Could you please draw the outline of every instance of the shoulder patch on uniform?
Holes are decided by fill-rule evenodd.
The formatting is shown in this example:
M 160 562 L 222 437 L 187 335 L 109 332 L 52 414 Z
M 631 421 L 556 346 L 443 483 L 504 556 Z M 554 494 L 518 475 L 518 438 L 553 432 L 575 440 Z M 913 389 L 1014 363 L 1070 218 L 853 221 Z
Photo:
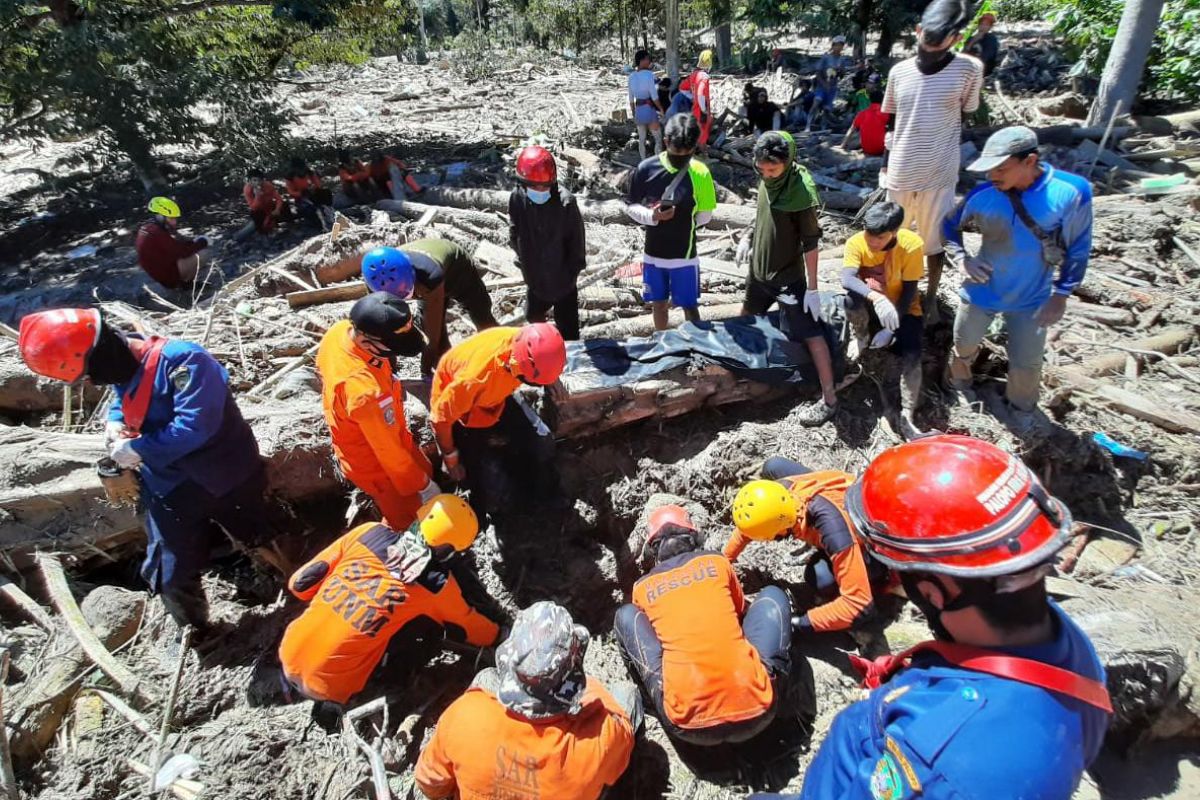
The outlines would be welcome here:
M 922 790 L 922 785 L 913 767 L 909 760 L 904 754 L 899 745 L 892 737 L 888 736 L 886 739 L 886 745 L 888 752 L 895 760 L 912 790 L 919 794 Z
M 169 374 L 170 380 L 176 391 L 184 391 L 190 383 L 191 376 L 191 372 L 189 367 L 185 365 L 177 368 Z
M 875 800 L 903 800 L 906 794 L 905 787 L 900 769 L 891 753 L 885 753 L 877 762 L 870 780 L 871 797 Z

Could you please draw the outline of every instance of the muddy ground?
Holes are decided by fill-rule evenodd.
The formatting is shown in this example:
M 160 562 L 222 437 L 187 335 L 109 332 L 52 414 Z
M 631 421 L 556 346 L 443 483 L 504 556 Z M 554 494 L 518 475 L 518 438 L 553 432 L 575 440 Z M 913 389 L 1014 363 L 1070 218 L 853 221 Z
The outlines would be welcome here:
M 1019 453 L 1098 535 L 1072 574 L 1055 582 L 1055 595 L 1098 637 L 1126 703 L 1106 754 L 1076 796 L 1090 799 L 1191 798 L 1200 794 L 1196 684 L 1198 631 L 1193 608 L 1200 563 L 1200 442 L 1113 411 L 1083 393 L 1048 397 L 1046 425 L 1037 437 L 1020 438 L 991 416 L 945 405 L 935 387 L 950 340 L 946 321 L 928 331 L 925 425 L 983 436 Z M 576 501 L 570 513 L 521 520 L 510 530 L 484 532 L 471 555 L 484 593 L 507 615 L 537 599 L 552 598 L 568 607 L 594 634 L 587 661 L 591 673 L 610 682 L 627 677 L 610 630 L 613 614 L 639 574 L 644 515 L 648 505 L 682 499 L 718 547 L 730 532 L 729 505 L 735 491 L 769 455 L 785 455 L 815 467 L 858 471 L 895 439 L 886 426 L 886 364 L 847 387 L 836 423 L 812 431 L 793 421 L 795 398 L 699 413 L 560 444 L 563 484 Z M 505 186 L 503 159 L 514 141 L 534 133 L 598 152 L 610 166 L 637 152 L 587 124 L 624 105 L 624 77 L 611 65 L 586 69 L 557 62 L 506 63 L 488 80 L 466 85 L 439 62 L 420 68 L 382 58 L 362 69 L 312 73 L 286 92 L 302 115 L 295 134 L 300 152 L 327 166 L 338 146 L 364 148 L 396 142 L 429 183 Z M 346 740 L 309 725 L 309 705 L 277 706 L 271 656 L 284 627 L 300 610 L 274 579 L 229 553 L 206 582 L 217 617 L 228 632 L 216 648 L 186 661 L 169 752 L 194 755 L 206 796 L 340 800 L 371 796 L 365 759 Z M 97 300 L 119 301 L 151 322 L 203 298 L 147 290 L 132 253 L 132 235 L 142 216 L 140 188 L 111 174 L 70 176 L 50 187 L 17 169 L 46 168 L 84 142 L 31 149 L 18 143 L 0 151 L 0 319 L 11 324 L 35 307 Z M 751 789 L 796 789 L 833 716 L 858 694 L 845 653 L 882 642 L 831 634 L 796 643 L 797 686 L 787 702 L 793 711 L 746 747 L 698 754 L 674 746 L 652 717 L 614 798 L 733 798 Z M 102 718 L 80 704 L 40 762 L 21 765 L 23 792 L 44 800 L 133 797 L 145 792 L 127 760 L 151 761 L 149 738 L 108 710 Z M 437 713 L 467 685 L 478 665 L 474 656 L 447 651 L 387 665 L 363 696 L 392 696 L 388 717 L 361 722 L 386 727 L 384 755 L 399 797 L 409 790 L 412 760 Z M 1143 215 L 1107 220 L 1097 248 L 1183 273 L 1160 287 L 1179 301 L 1136 308 L 1138 316 L 1158 311 L 1151 325 L 1194 324 L 1200 275 L 1160 243 L 1180 227 L 1187 206 L 1164 202 Z M 188 227 L 222 241 L 243 222 L 235 171 L 207 155 L 180 154 L 173 166 Z M 306 345 L 310 335 L 288 327 L 287 308 L 276 298 L 252 304 L 246 341 L 221 339 L 236 386 L 251 387 L 272 371 L 271 355 Z M 768 582 L 783 582 L 803 604 L 804 548 L 778 544 L 750 547 L 738 566 L 749 592 Z M 149 686 L 165 687 L 175 666 L 162 647 L 163 611 L 151 601 L 138 635 L 118 653 Z M 17 698 L 64 648 L 63 639 L 26 624 L 7 627 L 16 647 L 9 690 Z M 213 285 L 298 245 L 311 232 L 294 229 L 224 252 Z M 1160 364 L 1149 364 L 1139 387 L 1180 408 L 1197 408 L 1195 382 Z M 1067 65 L 1052 59 L 1022 87 L 1006 85 L 1022 112 L 1064 87 Z M 342 495 L 316 509 L 303 509 L 311 551 L 343 530 L 348 499 Z M 928 636 L 919 615 L 896 599 L 885 641 L 896 650 Z M 77 595 L 99 582 L 139 586 L 134 560 L 72 575 Z M 637 249 L 636 234 L 628 227 L 589 229 L 595 257 Z M 572 187 L 594 197 L 616 196 L 610 172 L 568 174 Z M 312 372 L 299 370 L 278 402 L 317 407 Z M 717 182 L 745 198 L 754 180 L 747 170 L 715 162 Z M 1145 462 L 1113 457 L 1091 440 L 1097 430 L 1151 455 Z M 1026 60 L 1052 53 L 1038 28 L 1008 42 Z M 314 308 L 296 328 L 317 329 L 345 312 L 345 304 Z M 841 242 L 852 228 L 850 215 L 826 215 L 826 244 Z M 394 744 L 393 734 L 407 714 L 420 717 L 411 744 Z M 1064 344 L 1051 357 L 1071 364 L 1091 354 L 1086 347 Z M 480 107 L 410 113 L 478 96 Z M 43 409 L 22 422 L 59 425 L 58 410 Z M 204 311 L 168 317 L 203 331 Z M 953 277 L 942 292 L 947 320 L 955 306 Z M 1003 376 L 1002 351 L 989 357 L 984 372 Z M 716 276 L 705 290 L 736 292 L 736 284 Z M 1079 321 L 1069 333 L 1095 341 L 1098 332 Z M 1003 387 L 991 382 L 982 393 L 990 409 Z M 514 310 L 520 290 L 508 290 L 497 306 Z M 714 256 L 730 258 L 732 240 L 712 249 Z M 348 216 L 365 223 L 371 212 L 353 208 Z M 160 708 L 146 711 L 156 729 Z

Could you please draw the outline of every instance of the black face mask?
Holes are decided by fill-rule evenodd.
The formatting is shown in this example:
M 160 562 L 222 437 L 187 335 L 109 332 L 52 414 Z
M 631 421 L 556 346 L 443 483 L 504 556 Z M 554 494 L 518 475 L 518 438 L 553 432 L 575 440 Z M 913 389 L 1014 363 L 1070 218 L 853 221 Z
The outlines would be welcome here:
M 941 621 L 942 610 L 935 606 L 925 598 L 918 588 L 919 581 L 917 577 L 910 574 L 901 573 L 900 579 L 905 592 L 909 599 L 923 614 L 935 638 L 942 641 L 953 642 L 954 638 L 944 626 Z M 919 580 L 928 580 L 929 578 L 923 577 Z M 944 584 L 941 589 L 945 595 Z
M 917 56 L 917 67 L 922 74 L 929 75 L 935 74 L 948 65 L 955 55 L 952 47 L 942 51 L 929 51 L 918 47 Z
M 102 323 L 99 339 L 88 358 L 85 375 L 96 385 L 120 385 L 129 382 L 136 374 L 141 362 L 131 351 L 123 335 L 114 330 L 106 323 Z
M 882 248 L 883 251 L 888 251 L 894 249 L 898 243 L 898 235 L 896 235 L 887 245 Z
M 680 170 L 686 167 L 690 160 L 691 154 L 679 155 L 668 153 L 667 156 L 668 161 L 676 170 Z

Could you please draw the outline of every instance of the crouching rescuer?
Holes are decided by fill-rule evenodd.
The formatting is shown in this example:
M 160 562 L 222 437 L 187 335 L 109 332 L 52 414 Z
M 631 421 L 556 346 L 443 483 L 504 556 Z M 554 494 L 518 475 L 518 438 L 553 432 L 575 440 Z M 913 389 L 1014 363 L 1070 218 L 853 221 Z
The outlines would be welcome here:
M 709 746 L 746 741 L 762 732 L 775 718 L 790 670 L 791 614 L 787 594 L 779 587 L 767 586 L 749 603 L 729 561 L 720 554 L 702 549 L 701 537 L 684 508 L 668 504 L 651 513 L 645 550 L 656 565 L 633 586 L 632 602 L 617 610 L 614 628 L 624 654 L 640 682 L 649 704 L 668 734 L 692 745 Z
M 419 521 L 408 530 L 398 531 L 374 522 L 356 527 L 325 548 L 291 577 L 288 588 L 309 607 L 287 627 L 278 650 L 286 687 L 308 698 L 334 705 L 314 708 L 314 717 L 337 711 L 364 687 L 394 640 L 409 645 L 436 628 L 437 636 L 459 640 L 478 647 L 492 646 L 500 632 L 497 624 L 469 605 L 451 569 L 454 557 L 470 548 L 478 533 L 478 521 L 464 499 L 444 493 L 427 502 L 418 513 Z
M 115 394 L 105 431 L 105 447 L 118 468 L 137 471 L 148 542 L 141 573 L 177 624 L 197 629 L 192 641 L 198 643 L 208 631 L 208 604 L 199 578 L 209 563 L 214 523 L 240 544 L 283 572 L 282 558 L 267 545 L 273 532 L 265 500 L 267 477 L 254 435 L 229 390 L 227 373 L 208 351 L 194 343 L 154 336 L 124 335 L 109 324 L 96 309 L 68 308 L 33 313 L 21 319 L 19 346 L 22 358 L 33 372 L 69 383 L 85 378 L 94 384 L 113 387 Z
M 480 516 L 502 514 L 520 506 L 520 500 L 557 502 L 560 495 L 554 464 L 554 439 L 548 427 L 528 405 L 513 394 L 523 384 L 548 387 L 558 380 L 566 363 L 565 345 L 561 334 L 550 323 L 534 323 L 521 328 L 497 327 L 482 331 L 452 348 L 440 361 L 432 381 L 430 408 L 431 421 L 448 475 L 470 489 L 472 505 Z

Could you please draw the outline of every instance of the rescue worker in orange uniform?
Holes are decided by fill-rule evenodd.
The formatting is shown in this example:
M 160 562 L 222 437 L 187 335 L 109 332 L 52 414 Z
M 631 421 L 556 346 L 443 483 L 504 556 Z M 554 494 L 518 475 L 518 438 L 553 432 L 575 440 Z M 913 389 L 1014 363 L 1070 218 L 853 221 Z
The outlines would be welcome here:
M 549 429 L 532 409 L 513 394 L 523 384 L 546 386 L 556 383 L 566 363 L 565 345 L 560 332 L 550 323 L 534 323 L 521 327 L 496 327 L 481 331 L 450 349 L 440 360 L 433 376 L 430 405 L 431 421 L 448 475 L 470 489 L 472 505 L 481 517 L 504 512 L 520 503 L 517 496 L 524 488 L 528 500 L 548 497 L 557 499 L 557 476 L 553 473 L 554 441 Z
M 236 238 L 243 238 L 254 232 L 263 235 L 272 233 L 280 221 L 290 219 L 290 209 L 272 181 L 267 179 L 262 171 L 256 169 L 248 172 L 246 181 L 243 188 L 243 195 L 250 212 L 251 221 L 243 230 L 236 234 Z
M 651 706 L 669 735 L 699 747 L 743 742 L 761 733 L 774 720 L 791 666 L 789 654 L 792 632 L 790 603 L 784 590 L 774 586 L 764 587 L 749 604 L 730 562 L 722 554 L 702 549 L 702 539 L 685 509 L 674 504 L 657 508 L 650 516 L 648 537 L 644 549 L 657 564 L 633 586 L 632 603 L 618 608 L 613 631 Z
M 315 361 L 321 378 L 323 407 L 339 467 L 347 479 L 372 498 L 388 525 L 401 530 L 411 524 L 419 507 L 441 491 L 432 480 L 433 468 L 408 428 L 404 414 L 404 392 L 401 381 L 394 374 L 394 357 L 419 355 L 426 341 L 414 327 L 412 316 L 405 302 L 380 291 L 360 299 L 352 306 L 349 318 L 333 325 L 322 339 Z
M 344 195 L 354 204 L 369 202 L 374 198 L 374 185 L 371 179 L 371 170 L 360 159 L 351 156 L 348 151 L 343 150 L 338 153 L 340 186 Z
M 766 480 L 752 481 L 740 490 L 733 504 L 735 531 L 722 551 L 729 560 L 734 562 L 751 541 L 774 541 L 790 536 L 816 548 L 817 556 L 806 569 L 805 580 L 825 602 L 792 620 L 797 632 L 828 632 L 848 629 L 870 618 L 874 611 L 872 586 L 887 582 L 889 571 L 865 553 L 862 544 L 853 533 L 853 526 L 845 507 L 845 494 L 856 478 L 841 471 L 813 471 L 800 463 L 775 456 L 763 465 L 762 474 Z
M 425 190 L 416 180 L 405 162 L 379 150 L 374 152 L 368 166 L 371 178 L 377 190 L 382 197 L 400 200 L 406 199 L 405 188 L 415 197 L 420 195 Z
M 339 538 L 291 576 L 288 589 L 309 606 L 287 626 L 278 650 L 285 683 L 304 697 L 333 705 L 314 710 L 314 716 L 325 714 L 335 716 L 354 695 L 361 691 L 397 636 L 403 642 L 406 628 L 429 629 L 431 621 L 443 630 L 443 637 L 461 640 L 478 647 L 490 646 L 498 639 L 499 626 L 468 604 L 450 567 L 453 557 L 469 548 L 478 534 L 478 521 L 464 499 L 444 493 L 427 502 L 419 511 L 419 522 L 407 531 L 398 531 L 378 523 L 362 524 Z
M 628 683 L 615 685 L 611 693 L 596 679 L 585 675 L 583 663 L 590 636 L 585 628 L 575 624 L 567 610 L 549 601 L 540 601 L 519 613 L 510 635 L 496 650 L 497 667 L 480 671 L 471 687 L 445 710 L 417 763 L 414 777 L 421 796 L 434 800 L 445 798 L 527 800 L 549 799 L 598 800 L 620 777 L 628 766 L 643 712 L 636 687 Z

